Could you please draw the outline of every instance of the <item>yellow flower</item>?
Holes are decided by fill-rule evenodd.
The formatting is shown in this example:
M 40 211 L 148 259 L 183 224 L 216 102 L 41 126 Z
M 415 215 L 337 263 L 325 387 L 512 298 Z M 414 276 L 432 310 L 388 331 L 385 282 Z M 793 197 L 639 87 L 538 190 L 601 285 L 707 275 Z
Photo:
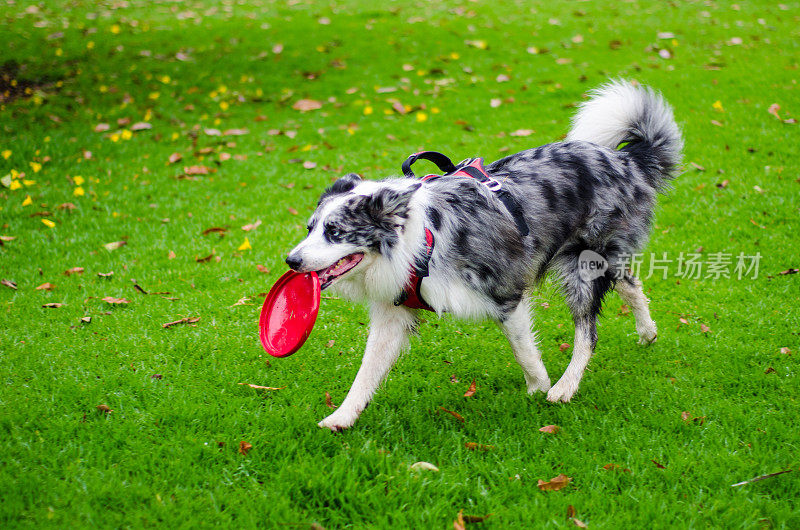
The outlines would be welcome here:
M 120 138 L 120 135 L 116 133 L 114 133 L 110 135 L 110 140 L 111 138 L 112 142 L 118 142 Z
M 178 139 L 180 136 L 178 132 L 173 132 L 171 136 L 171 138 L 173 141 Z
M 428 115 L 424 112 L 419 112 L 416 114 L 416 118 L 417 122 L 423 122 L 427 121 L 428 117 Z
M 95 44 L 93 41 L 89 41 L 88 43 L 87 41 L 87 46 L 85 47 L 90 50 L 94 48 Z
M 85 195 L 85 191 L 84 190 L 81 186 L 77 186 L 74 190 L 73 194 L 75 195 L 73 196 L 83 196 Z
M 22 203 L 23 208 L 24 207 L 32 204 L 32 200 L 30 196 L 28 194 Z
M 35 173 L 39 172 L 41 170 L 42 166 L 40 163 L 36 162 L 31 162 L 29 163 L 31 168 L 34 172 Z
M 244 241 L 238 248 L 239 252 L 240 251 L 248 250 L 252 248 L 248 238 L 246 236 L 244 240 Z
M 121 32 L 121 28 L 120 27 L 118 24 L 113 24 L 110 29 L 111 33 L 115 34 L 119 34 Z
M 99 90 L 101 93 L 105 93 L 108 91 L 108 87 L 105 85 L 100 85 Z
M 171 77 L 168 75 L 164 75 L 160 77 L 160 81 L 164 84 L 169 84 L 171 81 Z
M 149 122 L 152 116 L 152 112 L 151 109 L 148 109 L 145 114 L 144 116 L 144 120 L 145 122 Z
M 55 51 L 55 55 L 59 57 L 61 57 L 63 54 L 63 50 L 61 48 L 57 48 Z
M 370 106 L 366 106 L 363 111 L 364 115 L 371 115 L 373 112 L 373 108 Z
M 219 104 L 220 108 L 224 111 L 228 110 L 229 106 L 229 104 L 225 101 L 221 101 Z
M 25 186 L 28 187 L 32 186 L 36 183 L 35 182 L 34 180 L 30 180 L 26 179 L 22 181 Z
M 453 60 L 457 60 L 460 58 L 460 54 L 459 54 L 456 52 L 451 52 L 450 54 L 450 58 Z
M 11 155 L 12 153 L 12 151 L 7 149 L 2 151 L 2 157 L 7 160 Z
M 55 227 L 56 223 L 48 219 L 44 218 L 42 219 L 42 223 L 46 225 L 47 227 L 51 228 Z
M 81 176 L 77 175 L 73 177 L 73 180 L 74 184 L 78 186 L 82 185 L 85 181 L 85 179 Z
M 160 94 L 159 92 L 151 92 L 148 97 L 152 100 L 156 100 L 159 98 Z
M 121 137 L 123 140 L 127 140 L 131 139 L 133 135 L 131 131 L 126 129 L 124 129 L 121 133 Z
M 434 114 L 436 114 L 440 113 L 440 109 L 437 107 L 433 107 L 432 106 L 431 111 Z
M 217 90 L 221 94 L 223 94 L 227 92 L 227 88 L 225 85 L 220 85 Z
M 712 107 L 716 110 L 721 112 L 724 111 L 723 106 L 720 100 L 716 100 L 712 105 Z
M 9 185 L 9 189 L 13 191 L 18 189 L 22 187 L 22 184 L 17 180 L 11 180 L 10 184 Z

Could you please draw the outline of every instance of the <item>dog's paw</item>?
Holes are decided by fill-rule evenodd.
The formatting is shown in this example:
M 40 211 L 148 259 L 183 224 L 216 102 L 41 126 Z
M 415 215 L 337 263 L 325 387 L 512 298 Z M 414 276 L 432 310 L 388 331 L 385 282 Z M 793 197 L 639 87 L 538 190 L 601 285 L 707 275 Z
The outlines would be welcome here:
M 546 378 L 542 380 L 528 380 L 526 377 L 527 388 L 527 392 L 530 396 L 538 392 L 543 392 L 547 393 L 551 388 L 551 384 L 549 378 Z
M 568 403 L 577 391 L 580 381 L 563 376 L 547 393 L 547 400 L 551 402 L 561 402 Z
M 654 322 L 650 321 L 650 322 L 643 326 L 639 327 L 637 325 L 637 332 L 639 336 L 639 340 L 636 342 L 640 345 L 649 345 L 653 343 L 657 340 L 657 330 L 656 326 Z
M 354 414 L 350 414 L 340 413 L 337 409 L 337 411 L 324 419 L 317 424 L 320 428 L 328 429 L 334 432 L 339 432 L 352 426 L 355 422 L 358 416 Z

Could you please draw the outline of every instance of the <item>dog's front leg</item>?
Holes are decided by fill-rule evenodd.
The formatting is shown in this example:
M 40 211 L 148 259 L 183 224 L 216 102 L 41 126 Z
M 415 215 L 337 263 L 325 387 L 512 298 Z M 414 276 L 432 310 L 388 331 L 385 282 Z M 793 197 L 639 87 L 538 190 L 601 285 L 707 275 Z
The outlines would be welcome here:
M 370 330 L 362 363 L 347 397 L 335 412 L 323 420 L 317 425 L 335 431 L 350 428 L 368 404 L 377 389 L 407 344 L 409 331 L 415 328 L 417 321 L 415 312 L 404 307 L 374 303 L 370 309 Z

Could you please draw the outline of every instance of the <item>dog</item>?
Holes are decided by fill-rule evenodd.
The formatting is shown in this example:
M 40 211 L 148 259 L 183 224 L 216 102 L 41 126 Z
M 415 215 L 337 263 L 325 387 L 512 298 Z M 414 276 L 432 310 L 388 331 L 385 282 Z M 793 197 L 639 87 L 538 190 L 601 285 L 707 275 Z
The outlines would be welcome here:
M 650 344 L 657 339 L 657 328 L 651 317 L 641 282 L 627 269 L 631 256 L 642 249 L 649 236 L 657 194 L 666 190 L 680 169 L 683 141 L 671 108 L 659 93 L 628 81 L 612 81 L 591 92 L 591 98 L 579 107 L 565 140 L 522 151 L 483 166 L 479 159 L 464 162 L 445 175 L 421 180 L 407 177 L 368 181 L 353 173 L 340 178 L 324 191 L 308 223 L 308 236 L 289 253 L 286 262 L 296 272 L 317 272 L 323 290 L 328 287 L 347 299 L 369 303 L 370 327 L 363 360 L 350 390 L 339 408 L 317 425 L 336 431 L 352 427 L 407 344 L 408 335 L 416 331 L 423 308 L 467 319 L 493 319 L 499 324 L 524 375 L 528 393 L 544 392 L 549 402 L 569 402 L 575 394 L 597 342 L 597 321 L 604 295 L 614 288 L 633 312 L 640 344 Z M 562 377 L 552 387 L 531 327 L 530 290 L 548 273 L 555 276 L 572 314 L 575 330 L 572 358 Z M 602 257 L 606 264 L 587 276 L 582 269 L 585 254 Z M 468 166 L 478 167 L 485 178 L 472 178 L 462 170 Z

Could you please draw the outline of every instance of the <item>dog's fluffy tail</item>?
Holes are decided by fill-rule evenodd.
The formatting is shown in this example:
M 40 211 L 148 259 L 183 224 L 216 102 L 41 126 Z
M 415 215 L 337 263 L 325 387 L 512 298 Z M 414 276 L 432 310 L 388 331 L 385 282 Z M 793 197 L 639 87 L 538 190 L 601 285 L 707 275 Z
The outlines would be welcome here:
M 619 80 L 610 82 L 591 92 L 591 99 L 581 105 L 579 110 L 572 120 L 572 127 L 567 136 L 566 141 L 585 141 L 616 149 L 623 143 L 628 143 L 621 150 L 626 151 L 643 166 L 654 179 L 653 183 L 656 188 L 660 188 L 670 179 L 675 177 L 681 164 L 683 142 L 681 133 L 674 119 L 672 108 L 660 94 L 647 87 L 636 86 L 629 82 Z

